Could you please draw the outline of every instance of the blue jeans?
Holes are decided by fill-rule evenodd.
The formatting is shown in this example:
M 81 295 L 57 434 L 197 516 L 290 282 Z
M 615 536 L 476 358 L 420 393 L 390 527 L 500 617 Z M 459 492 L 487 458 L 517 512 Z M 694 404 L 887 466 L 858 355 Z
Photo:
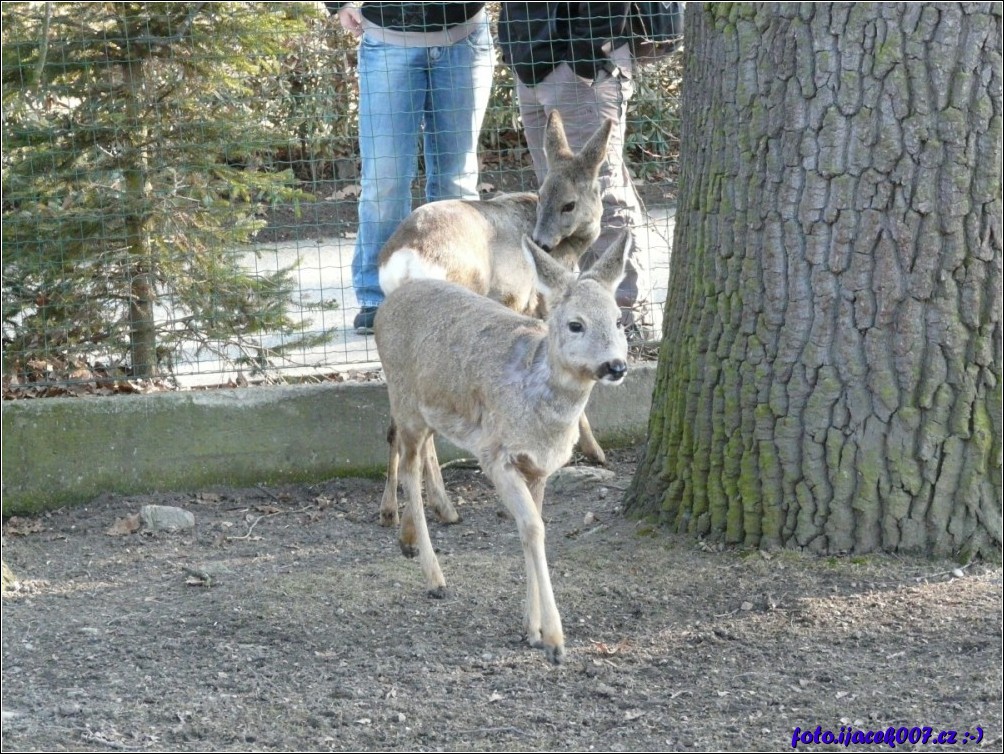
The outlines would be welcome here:
M 477 143 L 492 84 L 494 53 L 487 20 L 467 38 L 446 47 L 404 47 L 377 42 L 365 35 L 360 45 L 358 69 L 360 86 L 359 135 L 362 170 L 358 236 L 352 264 L 353 286 L 360 307 L 378 306 L 384 297 L 378 281 L 378 253 L 384 244 L 412 208 L 411 185 L 417 174 L 418 142 L 422 134 L 426 177 L 426 199 L 477 198 L 478 166 Z

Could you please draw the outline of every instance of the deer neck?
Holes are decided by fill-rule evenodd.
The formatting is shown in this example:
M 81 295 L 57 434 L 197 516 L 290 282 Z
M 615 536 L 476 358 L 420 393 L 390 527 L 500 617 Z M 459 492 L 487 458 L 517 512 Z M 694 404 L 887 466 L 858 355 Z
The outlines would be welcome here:
M 556 339 L 550 334 L 540 339 L 528 351 L 523 380 L 526 398 L 541 412 L 564 414 L 574 417 L 580 413 L 588 400 L 594 381 L 590 376 L 572 369 L 561 359 Z
M 560 262 L 570 267 L 576 266 L 579 260 L 596 239 L 586 235 L 572 235 L 564 239 L 555 246 L 550 252 L 551 256 Z

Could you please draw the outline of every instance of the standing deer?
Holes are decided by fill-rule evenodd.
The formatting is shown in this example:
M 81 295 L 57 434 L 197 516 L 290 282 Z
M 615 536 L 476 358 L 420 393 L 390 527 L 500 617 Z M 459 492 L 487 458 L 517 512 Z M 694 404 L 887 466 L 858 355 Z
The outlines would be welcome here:
M 624 234 L 587 272 L 576 277 L 526 237 L 522 246 L 539 282 L 535 286 L 547 297 L 548 313 L 545 321 L 516 313 L 494 301 L 447 281 L 416 280 L 392 292 L 378 310 L 374 333 L 387 380 L 392 418 L 388 474 L 383 501 L 396 509 L 398 463 L 407 500 L 399 532 L 399 543 L 405 556 L 418 556 L 431 597 L 443 597 L 445 582 L 429 536 L 422 501 L 422 469 L 435 432 L 474 453 L 517 525 L 526 562 L 527 580 L 524 626 L 529 645 L 544 649 L 551 662 L 560 662 L 564 653 L 561 621 L 554 598 L 545 555 L 542 505 L 546 478 L 568 461 L 578 434 L 577 423 L 596 381 L 619 383 L 626 373 L 627 343 L 614 293 L 623 273 L 628 234 Z M 449 504 L 437 468 L 427 481 L 434 502 Z
M 536 288 L 537 279 L 532 259 L 523 253 L 522 240 L 527 234 L 540 247 L 571 269 L 599 236 L 602 205 L 598 176 L 615 121 L 607 120 L 576 155 L 570 151 L 559 112 L 550 113 L 544 139 L 549 171 L 538 193 L 507 193 L 488 201 L 448 200 L 430 203 L 416 209 L 405 219 L 381 250 L 379 258 L 379 280 L 385 294 L 390 294 L 406 281 L 417 279 L 449 280 L 495 300 L 517 312 L 542 317 L 545 313 L 545 299 Z M 597 463 L 605 464 L 605 456 L 583 414 L 580 425 L 580 445 L 584 456 Z M 396 522 L 396 511 L 392 519 L 381 521 L 387 525 Z

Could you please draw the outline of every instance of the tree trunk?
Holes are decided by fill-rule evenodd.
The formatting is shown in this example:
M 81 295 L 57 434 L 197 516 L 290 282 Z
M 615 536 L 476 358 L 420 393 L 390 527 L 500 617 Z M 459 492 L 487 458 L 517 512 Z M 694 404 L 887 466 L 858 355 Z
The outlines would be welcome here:
M 628 494 L 628 511 L 653 517 L 677 531 L 745 546 L 802 547 L 818 553 L 909 551 L 944 555 L 1001 557 L 1001 304 L 1001 8 L 999 4 L 709 4 L 694 4 L 687 9 L 681 173 L 669 296 L 647 450 Z
M 128 122 L 131 126 L 131 143 L 125 156 L 126 164 L 124 171 L 126 194 L 125 208 L 126 212 L 125 224 L 127 241 L 131 262 L 129 271 L 130 281 L 130 347 L 132 376 L 138 378 L 151 378 L 157 375 L 155 307 L 156 293 L 152 254 L 148 227 L 150 208 L 148 179 L 147 134 L 145 129 L 141 104 L 144 82 L 143 59 L 131 59 L 123 67 Z

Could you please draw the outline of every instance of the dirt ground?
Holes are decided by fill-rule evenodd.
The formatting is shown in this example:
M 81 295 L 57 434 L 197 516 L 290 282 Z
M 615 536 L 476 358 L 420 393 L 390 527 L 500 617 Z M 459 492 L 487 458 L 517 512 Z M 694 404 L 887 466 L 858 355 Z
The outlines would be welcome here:
M 545 497 L 549 562 L 566 633 L 567 661 L 556 667 L 520 639 L 525 569 L 514 524 L 501 517 L 491 488 L 475 468 L 448 468 L 444 473 L 450 493 L 463 499 L 461 524 L 430 525 L 450 591 L 444 600 L 427 598 L 418 564 L 401 556 L 394 531 L 376 525 L 382 481 L 343 478 L 312 486 L 212 490 L 97 499 L 88 505 L 6 523 L 3 559 L 21 580 L 3 600 L 2 750 L 268 751 L 273 750 L 789 750 L 796 727 L 808 737 L 893 730 L 930 741 L 895 749 L 927 749 L 954 730 L 957 747 L 990 751 L 1002 748 L 1001 568 L 878 556 L 822 559 L 791 552 L 713 551 L 690 539 L 666 536 L 620 514 L 622 491 L 634 470 L 634 451 L 613 452 L 614 480 Z M 181 533 L 122 532 L 127 518 L 146 503 L 177 505 L 195 514 L 195 529 Z M 843 748 L 798 742 L 799 750 Z

